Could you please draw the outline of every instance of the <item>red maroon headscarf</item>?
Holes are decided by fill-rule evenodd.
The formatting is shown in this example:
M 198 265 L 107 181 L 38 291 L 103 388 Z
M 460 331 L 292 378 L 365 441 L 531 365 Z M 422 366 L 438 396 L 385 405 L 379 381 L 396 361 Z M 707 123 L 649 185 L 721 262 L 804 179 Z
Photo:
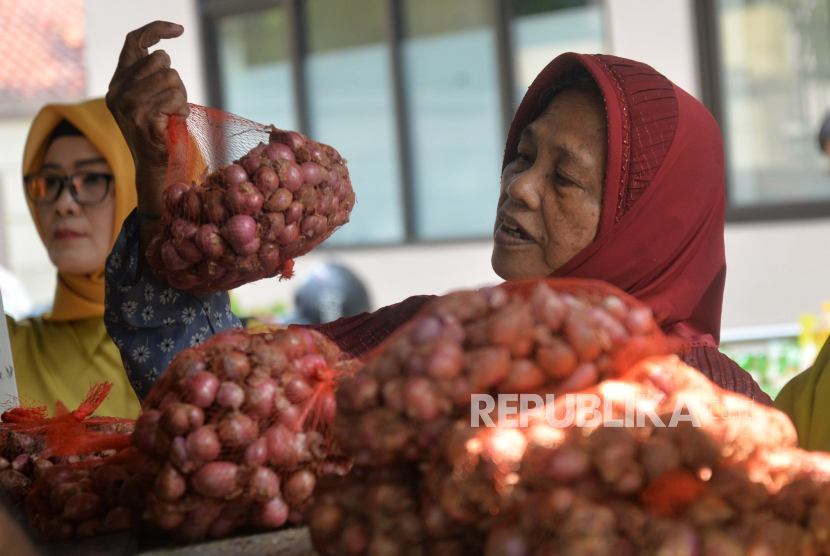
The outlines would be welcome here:
M 607 107 L 608 155 L 602 212 L 597 239 L 552 275 L 600 279 L 613 284 L 652 307 L 665 331 L 687 338 L 695 344 L 717 347 L 726 269 L 723 234 L 725 205 L 724 156 L 721 134 L 713 117 L 701 103 L 646 64 L 612 56 L 567 53 L 556 58 L 537 76 L 518 108 L 507 138 L 504 166 L 516 157 L 521 131 L 540 115 L 539 97 L 570 69 L 579 64 L 589 71 L 599 86 Z

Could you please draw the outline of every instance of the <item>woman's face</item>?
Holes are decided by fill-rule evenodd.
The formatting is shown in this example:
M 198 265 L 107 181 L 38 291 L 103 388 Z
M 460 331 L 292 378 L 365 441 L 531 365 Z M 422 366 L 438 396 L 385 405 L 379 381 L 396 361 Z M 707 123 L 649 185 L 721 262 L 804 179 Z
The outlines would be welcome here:
M 501 190 L 495 226 L 492 265 L 495 272 L 505 280 L 548 276 L 566 263 L 593 241 L 597 234 L 602 204 L 607 153 L 607 128 L 604 104 L 599 92 L 583 88 L 569 88 L 556 95 L 540 116 L 523 130 L 518 147 L 518 156 L 505 167 L 501 180 Z
M 64 187 L 59 197 L 54 203 L 46 205 L 36 205 L 36 212 L 41 226 L 43 239 L 51 260 L 61 271 L 71 275 L 91 275 L 103 266 L 111 249 L 115 208 L 114 183 L 103 202 L 92 206 L 79 205 L 72 197 L 68 187 Z M 102 155 L 86 138 L 79 136 L 64 136 L 56 139 L 48 147 L 40 174 L 48 176 L 67 176 L 82 172 L 111 174 L 112 170 Z

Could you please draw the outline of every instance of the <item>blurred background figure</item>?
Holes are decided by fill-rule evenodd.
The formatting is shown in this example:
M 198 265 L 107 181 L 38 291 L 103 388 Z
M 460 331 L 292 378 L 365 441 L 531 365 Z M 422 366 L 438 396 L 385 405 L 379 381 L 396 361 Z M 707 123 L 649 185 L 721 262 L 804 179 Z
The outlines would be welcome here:
M 328 262 L 313 266 L 299 277 L 294 300 L 295 304 L 295 314 L 286 320 L 286 324 L 324 324 L 341 318 L 354 316 L 372 310 L 367 289 L 360 279 L 348 268 L 340 264 Z
M 47 105 L 36 116 L 25 145 L 22 183 L 37 230 L 57 273 L 57 282 L 52 310 L 41 316 L 18 320 L 6 316 L 20 397 L 45 403 L 52 412 L 58 400 L 73 410 L 83 401 L 92 382 L 112 382 L 114 387 L 100 408 L 100 414 L 135 419 L 140 409 L 117 348 L 106 332 L 104 324 L 104 278 L 106 261 L 123 220 L 136 205 L 135 188 L 135 169 L 130 152 L 102 98 L 77 104 Z
M 819 132 L 818 139 L 820 148 L 823 153 L 829 157 L 830 157 L 830 113 L 828 113 L 823 122 Z

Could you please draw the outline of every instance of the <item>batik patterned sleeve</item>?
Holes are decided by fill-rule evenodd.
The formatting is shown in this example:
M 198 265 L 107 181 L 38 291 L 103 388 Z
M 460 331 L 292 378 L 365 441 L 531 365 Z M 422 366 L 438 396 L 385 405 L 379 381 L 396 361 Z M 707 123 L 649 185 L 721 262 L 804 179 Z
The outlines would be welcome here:
M 217 332 L 230 327 L 242 327 L 239 319 L 232 313 L 228 292 L 199 298 L 185 291 L 175 289 L 157 279 L 146 264 L 140 277 L 136 280 L 139 244 L 137 215 L 135 211 L 125 220 L 106 265 L 105 325 L 109 334 L 119 350 L 131 384 L 141 400 L 148 394 L 156 379 L 180 350 L 200 344 Z

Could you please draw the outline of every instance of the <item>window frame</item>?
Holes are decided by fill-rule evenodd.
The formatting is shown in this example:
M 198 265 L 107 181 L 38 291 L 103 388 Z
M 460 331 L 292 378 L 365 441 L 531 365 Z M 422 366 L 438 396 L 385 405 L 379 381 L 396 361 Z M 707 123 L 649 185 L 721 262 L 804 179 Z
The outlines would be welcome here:
M 701 100 L 714 117 L 724 136 L 728 132 L 725 114 L 723 92 L 721 77 L 719 26 L 716 0 L 694 0 L 693 5 L 698 51 L 698 65 L 700 78 Z M 726 223 L 817 219 L 830 217 L 830 200 L 810 202 L 786 202 L 770 204 L 759 204 L 736 206 L 730 201 L 733 196 L 730 185 L 729 173 L 725 176 L 726 188 Z
M 304 61 L 308 51 L 305 0 L 198 0 L 204 68 L 209 104 L 220 109 L 224 108 L 219 57 L 217 22 L 221 17 L 274 8 L 284 8 L 288 18 L 290 54 L 298 127 L 298 132 L 308 135 L 310 118 L 307 97 L 308 85 Z M 390 53 L 395 137 L 399 159 L 399 182 L 404 219 L 404 239 L 399 242 L 360 243 L 333 246 L 321 245 L 324 249 L 339 250 L 385 248 L 404 245 L 437 245 L 478 243 L 493 240 L 490 234 L 477 237 L 426 239 L 419 237 L 417 227 L 417 209 L 413 173 L 414 161 L 410 118 L 408 113 L 402 54 L 402 46 L 405 39 L 403 13 L 403 0 L 384 0 L 387 43 Z M 506 138 L 517 106 L 514 96 L 515 89 L 514 50 L 512 32 L 513 13 L 512 0 L 489 0 L 496 41 L 496 69 L 502 137 Z

